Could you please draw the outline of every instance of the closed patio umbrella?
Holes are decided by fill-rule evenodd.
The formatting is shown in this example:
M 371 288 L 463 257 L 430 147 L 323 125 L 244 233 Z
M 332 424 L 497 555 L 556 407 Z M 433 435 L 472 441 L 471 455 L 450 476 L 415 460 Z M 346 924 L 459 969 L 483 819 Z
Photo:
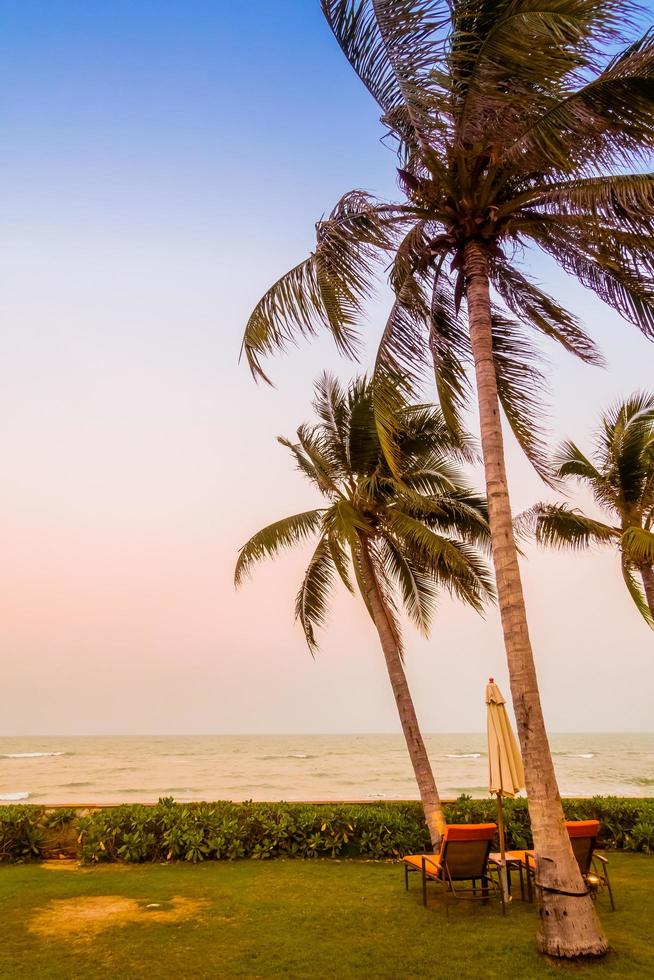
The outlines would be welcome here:
M 501 877 L 503 891 L 508 898 L 508 893 L 505 862 L 505 843 L 504 820 L 502 801 L 503 797 L 514 797 L 518 791 L 524 787 L 524 770 L 518 744 L 510 725 L 506 709 L 506 702 L 493 678 L 490 678 L 486 690 L 489 775 L 489 790 L 497 799 L 501 860 Z

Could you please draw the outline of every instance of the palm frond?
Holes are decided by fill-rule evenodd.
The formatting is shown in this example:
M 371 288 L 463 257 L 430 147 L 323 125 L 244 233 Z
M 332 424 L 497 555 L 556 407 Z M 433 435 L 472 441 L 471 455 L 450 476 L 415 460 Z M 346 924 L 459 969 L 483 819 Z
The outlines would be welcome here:
M 573 441 L 565 440 L 554 455 L 553 460 L 558 477 L 574 476 L 586 480 L 591 484 L 602 481 L 602 475 L 598 470 Z
M 341 540 L 334 534 L 327 534 L 326 539 L 334 565 L 346 589 L 352 594 L 354 594 L 354 590 L 349 573 L 349 567 L 350 563 L 346 549 Z
M 581 173 L 601 167 L 612 169 L 620 162 L 627 166 L 637 163 L 654 144 L 654 91 L 651 84 L 654 74 L 654 32 L 648 31 L 639 41 L 610 63 L 603 72 L 576 91 L 567 93 L 536 118 L 529 118 L 526 130 L 503 154 L 500 161 L 502 165 L 520 166 L 523 170 L 529 166 L 541 172 L 549 170 L 560 173 Z
M 296 598 L 295 611 L 296 618 L 300 621 L 308 647 L 313 656 L 318 647 L 315 635 L 316 628 L 325 626 L 328 600 L 334 585 L 336 571 L 331 552 L 326 538 L 322 536 L 311 558 Z
M 613 254 L 607 253 L 605 243 L 595 241 L 592 234 L 575 234 L 561 226 L 532 227 L 530 234 L 540 247 L 553 256 L 561 266 L 627 320 L 637 326 L 646 336 L 654 338 L 654 278 L 638 269 L 616 249 Z
M 535 0 L 460 0 L 453 5 L 453 28 L 451 37 L 449 63 L 456 83 L 458 128 L 463 139 L 471 143 L 480 137 L 494 118 L 502 118 L 506 130 L 497 133 L 496 140 L 506 139 L 506 132 L 546 107 L 550 93 L 559 90 L 595 63 L 598 46 L 613 43 L 622 37 L 621 25 L 629 18 L 629 8 L 616 0 L 599 4 L 593 0 L 554 3 Z M 516 113 L 522 107 L 522 120 Z
M 394 508 L 387 513 L 388 526 L 394 538 L 401 543 L 404 552 L 423 565 L 441 585 L 478 610 L 482 608 L 485 600 L 494 595 L 493 584 L 488 568 L 475 549 L 465 543 L 437 533 L 418 520 L 399 508 Z
M 427 636 L 434 611 L 437 595 L 437 586 L 434 579 L 403 554 L 402 549 L 390 535 L 381 537 L 379 545 L 380 555 L 385 564 L 388 576 L 396 581 L 401 593 L 404 607 L 410 619 L 423 635 Z
M 563 504 L 546 504 L 542 503 L 535 506 L 520 516 L 516 521 L 519 531 L 531 530 L 539 544 L 559 548 L 584 549 L 594 544 L 599 545 L 616 542 L 620 535 L 619 530 L 600 521 L 591 519 L 576 509 L 571 509 Z
M 323 426 L 325 434 L 328 438 L 330 453 L 336 465 L 344 472 L 348 471 L 350 466 L 348 440 L 349 410 L 347 394 L 337 378 L 327 372 L 323 373 L 314 384 L 315 395 L 313 403 L 313 407 Z
M 633 563 L 637 567 L 643 566 L 654 567 L 654 533 L 648 531 L 639 527 L 632 526 L 626 530 L 622 536 L 621 545 L 623 554 L 629 562 Z
M 630 596 L 636 607 L 643 618 L 650 628 L 654 629 L 654 617 L 651 612 L 642 588 L 635 578 L 633 570 L 629 562 L 623 554 L 623 559 L 621 564 L 623 577 L 626 586 Z
M 406 491 L 411 482 L 406 480 L 399 496 L 401 510 L 420 520 L 433 530 L 448 534 L 455 534 L 467 541 L 485 549 L 490 549 L 490 531 L 486 498 L 463 487 L 457 487 L 448 491 L 425 490 L 418 496 L 408 496 Z
M 576 317 L 564 308 L 504 258 L 496 257 L 491 264 L 491 277 L 493 285 L 508 308 L 525 326 L 530 326 L 561 344 L 565 349 L 587 363 L 603 366 L 604 360 L 594 342 L 582 328 Z
M 324 432 L 317 427 L 304 424 L 298 427 L 297 432 L 298 441 L 301 448 L 313 467 L 317 475 L 317 483 L 322 492 L 331 497 L 339 497 L 343 495 L 339 483 L 345 473 L 339 467 L 339 458 L 333 451 L 332 440 L 326 439 Z
M 439 128 L 440 116 L 447 107 L 446 94 L 439 83 L 441 77 L 433 68 L 442 55 L 444 27 L 450 22 L 447 0 L 321 0 L 322 10 L 340 46 L 349 62 L 384 112 L 384 120 L 404 141 L 429 153 Z
M 401 629 L 392 584 L 386 572 L 383 561 L 378 551 L 373 547 L 373 542 L 363 537 L 357 537 L 352 546 L 352 563 L 358 588 L 368 612 L 378 630 L 380 626 L 374 606 L 374 596 L 369 595 L 372 589 L 383 611 L 384 619 L 392 635 L 394 643 L 401 659 L 403 659 L 403 647 Z
M 632 173 L 628 174 L 612 174 L 551 183 L 540 188 L 535 186 L 525 197 L 530 208 L 536 208 L 545 213 L 557 216 L 568 215 L 597 219 L 640 233 L 651 234 L 652 224 L 654 220 L 654 173 Z
M 544 416 L 542 400 L 546 385 L 544 376 L 539 366 L 542 359 L 540 353 L 532 344 L 518 324 L 496 311 L 492 317 L 493 349 L 499 400 L 510 427 L 521 448 L 542 479 L 548 483 L 552 483 L 552 474 L 541 422 Z
M 253 565 L 265 558 L 272 558 L 283 548 L 292 547 L 305 541 L 320 530 L 324 513 L 324 509 L 315 509 L 288 517 L 269 525 L 258 532 L 240 549 L 235 571 L 235 585 L 240 585 L 243 579 L 250 571 Z
M 615 489 L 616 494 L 626 505 L 643 503 L 643 494 L 652 475 L 654 443 L 654 396 L 645 392 L 637 392 L 607 411 L 602 418 L 597 440 L 602 466 L 603 475 Z
M 466 369 L 470 365 L 471 355 L 469 339 L 467 333 L 459 322 L 453 292 L 447 288 L 444 280 L 437 278 L 433 286 L 430 314 L 429 348 L 432 358 L 438 400 L 445 419 L 451 431 L 460 440 L 464 434 L 463 414 L 468 404 L 471 388 Z
M 318 222 L 316 229 L 317 245 L 314 253 L 279 279 L 265 294 L 256 306 L 247 323 L 242 347 L 253 375 L 269 381 L 262 368 L 262 358 L 276 351 L 283 351 L 300 338 L 315 335 L 322 327 L 330 331 L 341 354 L 356 358 L 359 343 L 356 326 L 363 307 L 371 294 L 376 266 L 382 254 L 391 248 L 396 236 L 395 223 L 402 221 L 402 209 L 392 205 L 383 205 L 363 191 L 355 190 L 343 196 L 327 219 Z
M 349 404 L 349 420 L 347 438 L 350 471 L 355 477 L 364 478 L 377 469 L 380 457 L 380 449 L 373 407 L 373 394 L 370 386 L 364 378 L 351 385 L 348 398 Z
M 379 440 L 383 452 L 391 467 L 397 469 L 399 462 L 399 450 L 396 443 L 399 418 L 406 404 L 417 397 L 421 375 L 426 369 L 426 345 L 424 341 L 425 329 L 424 320 L 396 299 L 392 307 L 377 352 L 373 374 L 373 398 L 374 412 Z
M 324 494 L 327 489 L 319 471 L 316 467 L 308 458 L 299 444 L 294 443 L 282 436 L 277 436 L 277 442 L 289 450 L 294 458 L 298 470 Z

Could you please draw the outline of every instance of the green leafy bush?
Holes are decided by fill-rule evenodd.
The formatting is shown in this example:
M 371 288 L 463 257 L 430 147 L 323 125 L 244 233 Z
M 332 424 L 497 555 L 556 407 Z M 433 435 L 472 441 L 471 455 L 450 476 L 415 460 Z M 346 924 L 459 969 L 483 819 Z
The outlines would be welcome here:
M 23 804 L 0 807 L 0 861 L 9 861 L 20 863 L 42 856 L 42 850 L 45 836 L 44 817 L 44 809 Z
M 120 861 L 126 862 L 231 860 L 241 858 L 266 860 L 278 857 L 390 859 L 429 849 L 429 841 L 420 804 L 411 802 L 358 804 L 246 803 L 229 802 L 177 804 L 171 799 L 162 799 L 156 806 L 126 805 L 87 811 L 19 805 L 0 807 L 0 860 L 18 862 L 41 858 L 57 852 L 76 856 L 85 863 Z M 654 799 L 599 798 L 563 801 L 567 819 L 600 819 L 600 843 L 602 847 L 654 853 Z M 528 848 L 532 843 L 526 799 L 506 800 L 504 806 L 507 848 Z M 495 800 L 478 800 L 463 796 L 445 807 L 449 823 L 471 823 L 497 821 Z

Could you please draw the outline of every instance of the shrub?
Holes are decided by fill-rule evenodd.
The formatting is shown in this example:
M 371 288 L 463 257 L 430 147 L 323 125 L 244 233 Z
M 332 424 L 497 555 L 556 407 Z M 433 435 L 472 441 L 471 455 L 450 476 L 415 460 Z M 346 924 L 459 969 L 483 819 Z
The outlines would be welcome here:
M 239 858 L 266 860 L 278 857 L 391 859 L 429 849 L 429 840 L 420 804 L 412 802 L 358 804 L 326 804 L 231 802 L 177 804 L 171 799 L 162 799 L 156 806 L 126 805 L 80 813 L 73 808 L 50 809 L 22 804 L 0 807 L 0 861 L 27 862 L 63 850 L 86 863 L 117 861 L 129 862 L 231 860 Z M 600 819 L 600 843 L 602 847 L 654 853 L 654 799 L 600 798 L 563 801 L 567 819 Z M 521 849 L 532 844 L 526 799 L 513 799 L 504 802 L 507 849 Z M 449 823 L 471 823 L 497 821 L 496 803 L 493 799 L 479 800 L 464 796 L 445 807 Z

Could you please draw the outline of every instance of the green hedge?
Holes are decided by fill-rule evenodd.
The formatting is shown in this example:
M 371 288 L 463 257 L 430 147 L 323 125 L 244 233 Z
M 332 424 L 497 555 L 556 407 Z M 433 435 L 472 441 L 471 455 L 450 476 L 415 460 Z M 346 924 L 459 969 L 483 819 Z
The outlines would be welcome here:
M 87 863 L 107 861 L 137 862 L 182 860 L 194 862 L 215 859 L 294 857 L 348 857 L 386 859 L 429 849 L 429 842 L 419 803 L 323 804 L 231 802 L 180 804 L 165 798 L 155 806 L 127 805 L 78 813 L 74 808 L 58 809 L 26 805 L 0 806 L 0 861 L 21 862 L 65 853 Z M 598 818 L 601 822 L 600 843 L 604 848 L 654 852 L 654 799 L 596 798 L 585 800 L 566 800 L 563 805 L 568 819 Z M 505 801 L 507 848 L 520 848 L 532 845 L 526 800 Z M 487 822 L 496 820 L 495 801 L 463 798 L 445 806 L 449 823 Z

